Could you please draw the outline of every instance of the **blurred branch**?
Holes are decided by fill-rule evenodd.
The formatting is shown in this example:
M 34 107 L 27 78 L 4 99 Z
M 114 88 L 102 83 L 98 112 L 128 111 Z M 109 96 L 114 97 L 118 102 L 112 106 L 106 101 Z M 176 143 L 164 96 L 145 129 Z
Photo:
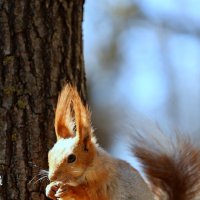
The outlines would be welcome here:
M 140 23 L 143 22 L 147 22 L 156 26 L 164 26 L 165 28 L 174 32 L 196 35 L 200 35 L 200 28 L 199 23 L 197 26 L 193 20 L 186 17 L 180 16 L 161 16 L 163 17 L 158 16 L 158 17 L 154 19 L 149 16 L 144 12 L 140 6 L 140 5 L 133 4 L 128 6 L 126 5 L 116 5 L 115 7 L 106 9 L 112 16 L 113 21 L 116 21 L 118 27 L 120 22 L 122 22 L 125 26 L 131 22 L 136 22 L 140 21 Z

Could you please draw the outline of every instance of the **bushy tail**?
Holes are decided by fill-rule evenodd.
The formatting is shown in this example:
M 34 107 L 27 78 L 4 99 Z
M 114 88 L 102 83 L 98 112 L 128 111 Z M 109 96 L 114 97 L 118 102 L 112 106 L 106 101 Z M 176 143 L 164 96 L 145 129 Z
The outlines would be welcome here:
M 141 135 L 134 137 L 133 154 L 138 158 L 142 165 L 143 170 L 150 185 L 154 193 L 158 199 L 166 200 L 196 200 L 200 199 L 200 150 L 191 143 L 189 139 L 184 139 L 180 135 L 176 136 L 175 140 L 164 139 L 152 137 L 145 137 Z

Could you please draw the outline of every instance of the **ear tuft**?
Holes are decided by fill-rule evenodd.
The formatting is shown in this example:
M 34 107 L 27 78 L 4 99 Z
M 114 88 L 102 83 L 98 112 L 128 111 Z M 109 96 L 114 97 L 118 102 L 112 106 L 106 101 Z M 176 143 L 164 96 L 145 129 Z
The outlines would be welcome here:
M 61 93 L 59 96 L 55 114 L 55 128 L 57 139 L 61 138 L 65 138 L 74 137 L 73 130 L 73 119 L 71 110 L 72 102 L 74 94 L 73 90 L 74 90 L 72 86 L 68 84 L 62 89 Z
M 55 127 L 57 138 L 57 139 L 62 138 L 67 138 L 76 136 L 80 142 L 84 142 L 84 141 L 87 135 L 87 141 L 92 138 L 91 137 L 92 132 L 91 123 L 91 115 L 88 106 L 84 106 L 78 93 L 76 88 L 71 86 L 72 85 L 67 84 L 63 89 L 58 99 L 58 101 L 55 116 Z

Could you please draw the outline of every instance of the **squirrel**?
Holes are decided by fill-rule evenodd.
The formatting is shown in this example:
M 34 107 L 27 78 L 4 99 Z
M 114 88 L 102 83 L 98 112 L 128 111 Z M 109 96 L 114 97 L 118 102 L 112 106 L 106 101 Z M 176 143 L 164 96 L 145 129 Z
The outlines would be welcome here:
M 135 142 L 132 149 L 135 156 L 141 161 L 143 168 L 147 180 L 144 179 L 138 171 L 125 161 L 114 158 L 99 146 L 94 135 L 91 123 L 91 113 L 87 105 L 85 106 L 81 100 L 76 88 L 68 84 L 63 89 L 58 99 L 55 115 L 55 129 L 57 141 L 48 154 L 49 172 L 48 176 L 50 183 L 46 188 L 46 196 L 51 199 L 68 200 L 157 200 L 192 200 L 200 189 L 198 185 L 200 168 L 200 152 L 187 142 L 179 144 L 174 150 L 179 150 L 170 155 L 151 145 L 149 141 L 142 137 L 135 138 Z
M 116 159 L 110 155 L 99 146 L 96 141 L 91 124 L 91 114 L 87 105 L 85 107 L 76 89 L 70 85 L 68 83 L 63 89 L 58 99 L 55 115 L 55 130 L 57 138 L 57 142 L 49 152 L 48 156 L 49 170 L 48 176 L 51 183 L 46 188 L 46 196 L 52 199 L 58 198 L 61 200 L 99 200 L 153 200 L 153 195 L 149 188 L 140 174 L 131 165 L 124 161 Z

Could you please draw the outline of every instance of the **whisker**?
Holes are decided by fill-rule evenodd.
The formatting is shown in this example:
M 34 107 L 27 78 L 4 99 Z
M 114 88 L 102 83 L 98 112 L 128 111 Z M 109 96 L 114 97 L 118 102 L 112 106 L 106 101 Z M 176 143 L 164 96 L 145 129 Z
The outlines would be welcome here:
M 39 181 L 43 180 L 43 179 L 48 179 L 48 177 L 47 176 L 42 176 L 42 177 L 38 178 L 38 175 L 35 176 L 29 181 L 29 183 L 32 183 L 33 182 L 33 184 L 36 184 Z M 37 179 L 35 182 L 33 182 L 34 181 L 34 179 Z M 37 178 L 38 178 L 38 179 Z
M 39 174 L 37 175 L 41 176 L 45 175 L 48 176 L 49 172 L 45 170 L 40 170 Z
M 38 175 L 34 176 L 29 182 L 31 184 L 35 178 L 37 178 Z
M 42 181 L 46 179 L 49 180 L 48 178 L 48 174 L 49 174 L 48 170 L 40 170 L 38 174 L 33 177 L 29 182 L 31 185 L 32 183 L 32 181 L 34 185 L 35 184 L 40 181 Z M 34 182 L 33 182 L 35 179 L 37 180 Z
M 48 170 L 40 170 L 39 175 L 40 173 L 47 174 L 50 172 Z
M 46 179 L 48 179 L 48 177 L 46 176 L 44 176 L 40 178 L 33 183 L 34 184 L 35 184 L 42 181 Z

